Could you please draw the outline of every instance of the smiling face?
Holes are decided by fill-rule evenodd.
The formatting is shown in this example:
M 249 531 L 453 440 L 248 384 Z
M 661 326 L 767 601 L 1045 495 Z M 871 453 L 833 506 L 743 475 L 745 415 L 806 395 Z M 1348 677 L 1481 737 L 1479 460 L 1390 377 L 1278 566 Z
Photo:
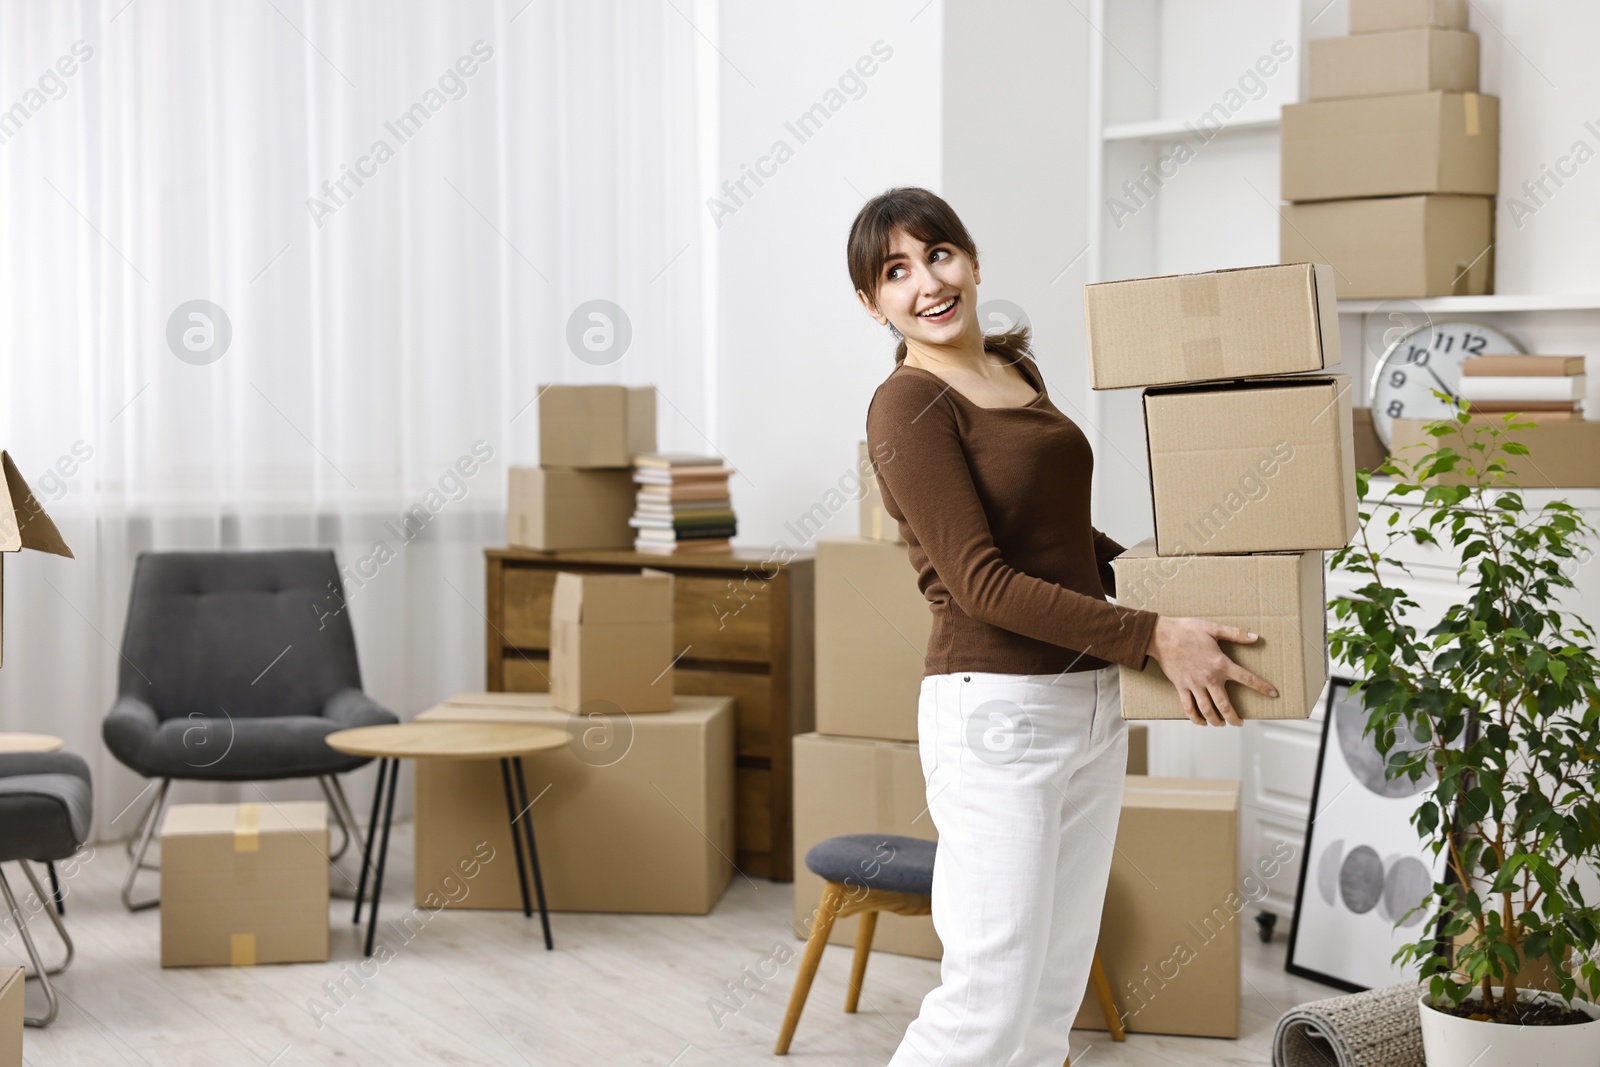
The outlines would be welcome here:
M 976 288 L 980 281 L 978 263 L 958 247 L 945 241 L 926 244 L 900 229 L 891 234 L 888 256 L 880 272 L 875 299 L 858 289 L 858 299 L 879 324 L 892 324 L 905 339 L 908 353 L 920 348 L 955 347 L 982 349 L 982 335 L 975 312 Z

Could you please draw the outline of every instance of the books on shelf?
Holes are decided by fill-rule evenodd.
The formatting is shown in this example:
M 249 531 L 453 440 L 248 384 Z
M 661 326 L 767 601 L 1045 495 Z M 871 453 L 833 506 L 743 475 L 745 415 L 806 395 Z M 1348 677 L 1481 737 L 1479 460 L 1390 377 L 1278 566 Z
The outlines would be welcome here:
M 1468 402 L 1471 413 L 1481 415 L 1516 413 L 1537 421 L 1574 421 L 1583 419 L 1583 403 L 1587 388 L 1584 356 L 1486 355 L 1467 359 L 1463 363 L 1459 395 Z
M 736 515 L 732 508 L 728 482 L 733 470 L 720 457 L 678 453 L 646 453 L 636 455 L 633 479 L 637 487 L 635 511 L 628 524 L 636 531 L 634 546 L 637 552 L 660 554 L 709 553 L 730 551 L 730 539 L 737 531 Z

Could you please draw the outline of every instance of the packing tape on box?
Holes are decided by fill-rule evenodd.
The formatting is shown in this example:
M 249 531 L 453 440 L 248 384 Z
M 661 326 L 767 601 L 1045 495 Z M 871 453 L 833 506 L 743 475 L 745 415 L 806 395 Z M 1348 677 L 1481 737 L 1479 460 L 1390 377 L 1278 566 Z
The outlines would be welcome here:
M 1463 96 L 1465 132 L 1466 136 L 1478 136 L 1480 132 L 1479 94 L 1475 92 L 1465 92 Z
M 1212 378 L 1224 376 L 1222 341 L 1218 332 L 1221 322 L 1221 304 L 1218 278 L 1213 275 L 1204 275 L 1189 279 L 1180 288 L 1180 312 L 1184 316 L 1187 336 L 1182 345 L 1182 358 L 1186 376 L 1192 378 Z M 1213 320 L 1205 326 L 1196 320 Z
M 260 804 L 255 803 L 242 803 L 237 806 L 234 833 L 234 851 L 238 853 L 255 852 L 259 851 Z
M 256 966 L 256 935 L 252 933 L 235 933 L 230 935 L 230 966 Z

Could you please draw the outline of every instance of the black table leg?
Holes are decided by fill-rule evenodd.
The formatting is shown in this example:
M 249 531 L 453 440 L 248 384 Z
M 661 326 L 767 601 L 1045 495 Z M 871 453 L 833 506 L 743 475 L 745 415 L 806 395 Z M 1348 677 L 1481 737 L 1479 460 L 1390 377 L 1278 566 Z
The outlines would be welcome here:
M 366 941 L 365 955 L 370 957 L 373 951 L 381 891 L 393 813 L 395 795 L 399 772 L 399 759 L 389 760 L 390 769 L 380 845 L 374 874 L 369 925 Z
M 537 894 L 544 939 L 548 951 L 553 949 L 553 945 L 541 872 L 535 845 L 531 813 L 531 807 L 526 788 L 521 757 L 513 758 L 514 770 L 521 802 L 523 815 L 522 819 L 529 858 Z
M 51 886 L 54 904 L 58 915 L 64 916 L 65 912 L 64 905 L 64 898 L 53 861 L 47 861 L 46 865 Z
M 532 917 L 532 908 L 526 871 L 524 867 L 522 843 L 517 831 L 518 809 L 514 799 L 509 759 L 501 758 L 500 764 L 507 805 L 510 832 L 513 844 L 525 917 Z
M 354 909 L 353 924 L 359 925 L 361 913 L 371 861 L 373 844 L 378 825 L 386 773 L 389 761 L 385 759 L 378 759 L 378 776 L 373 799 L 372 812 L 369 824 L 369 831 L 366 839 L 363 859 Z

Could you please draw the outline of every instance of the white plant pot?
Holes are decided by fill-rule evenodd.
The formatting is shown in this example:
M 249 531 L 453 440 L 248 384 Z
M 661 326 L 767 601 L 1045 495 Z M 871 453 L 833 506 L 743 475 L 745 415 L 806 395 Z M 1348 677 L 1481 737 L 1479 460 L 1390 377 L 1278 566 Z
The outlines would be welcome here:
M 1420 1024 L 1427 1067 L 1600 1067 L 1600 1006 L 1575 999 L 1570 1006 L 1592 1017 L 1589 1023 L 1559 1026 L 1525 1026 L 1466 1019 L 1433 1009 L 1430 994 L 1419 996 Z M 1531 994 L 1565 1005 L 1558 996 L 1548 993 Z M 1463 1002 L 1470 1003 L 1480 999 L 1476 993 Z M 1497 997 L 1503 988 L 1492 987 Z M 1524 991 L 1522 999 L 1530 999 Z

